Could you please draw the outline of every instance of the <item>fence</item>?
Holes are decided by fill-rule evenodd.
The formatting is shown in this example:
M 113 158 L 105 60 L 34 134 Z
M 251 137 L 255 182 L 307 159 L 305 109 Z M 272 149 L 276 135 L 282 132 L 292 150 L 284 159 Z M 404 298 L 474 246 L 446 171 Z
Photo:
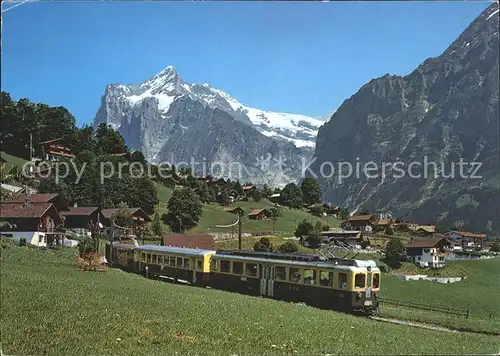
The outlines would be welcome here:
M 468 319 L 470 315 L 470 308 L 464 309 L 460 309 L 452 308 L 445 306 L 428 305 L 426 304 L 411 302 L 398 300 L 386 298 L 380 298 L 380 303 L 385 304 L 394 305 L 398 307 L 405 307 L 415 309 L 431 311 L 439 312 L 448 314 L 453 315 L 463 316 Z

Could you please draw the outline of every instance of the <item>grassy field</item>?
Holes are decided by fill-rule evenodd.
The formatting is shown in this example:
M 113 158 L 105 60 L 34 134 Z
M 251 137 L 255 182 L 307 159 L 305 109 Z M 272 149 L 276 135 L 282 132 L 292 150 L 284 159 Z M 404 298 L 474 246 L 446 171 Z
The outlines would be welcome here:
M 22 168 L 26 161 L 26 160 L 23 159 L 15 156 L 13 156 L 2 151 L 0 151 L 0 155 L 2 159 L 2 163 L 4 161 L 6 168 L 7 173 L 13 166 L 18 166 L 16 167 Z
M 384 274 L 383 282 L 383 288 L 381 293 L 382 297 L 403 300 L 410 300 L 414 302 L 435 305 L 445 305 L 452 308 L 463 309 L 470 308 L 472 318 L 477 318 L 488 319 L 491 313 L 493 318 L 500 320 L 500 295 L 497 290 L 500 290 L 500 258 L 485 260 L 447 261 L 447 264 L 452 268 L 465 272 L 467 279 L 459 282 L 448 284 L 442 284 L 429 281 L 406 281 L 400 280 L 388 274 Z
M 314 216 L 303 210 L 281 208 L 282 214 L 275 222 L 275 230 L 278 235 L 283 235 L 292 236 L 297 224 L 305 219 L 315 224 L 317 221 L 321 221 L 324 225 L 329 225 L 331 228 L 340 226 L 340 220 L 331 216 L 320 218 Z M 202 216 L 197 226 L 189 232 L 214 232 L 231 233 L 231 228 L 217 228 L 216 225 L 228 225 L 235 222 L 237 218 L 235 215 L 224 211 L 225 207 L 213 202 L 212 204 L 204 204 Z M 250 220 L 245 216 L 243 227 L 243 232 L 248 233 L 272 233 L 272 221 L 268 220 L 262 221 Z M 250 199 L 249 201 L 238 201 L 233 204 L 234 207 L 241 207 L 247 215 L 252 209 L 262 208 L 269 208 L 274 205 L 266 199 L 255 202 Z M 155 183 L 158 193 L 160 212 L 166 212 L 166 208 L 168 200 L 172 194 L 172 190 L 162 185 Z M 165 225 L 165 231 L 169 231 L 169 227 Z
M 2 353 L 7 354 L 152 354 L 166 353 L 231 355 L 236 354 L 427 354 L 492 354 L 500 349 L 500 339 L 491 336 L 440 332 L 383 323 L 340 313 L 320 310 L 305 306 L 207 289 L 163 283 L 113 269 L 102 273 L 73 271 L 73 250 L 67 249 L 56 252 L 14 247 L 2 251 L 1 258 L 1 317 Z

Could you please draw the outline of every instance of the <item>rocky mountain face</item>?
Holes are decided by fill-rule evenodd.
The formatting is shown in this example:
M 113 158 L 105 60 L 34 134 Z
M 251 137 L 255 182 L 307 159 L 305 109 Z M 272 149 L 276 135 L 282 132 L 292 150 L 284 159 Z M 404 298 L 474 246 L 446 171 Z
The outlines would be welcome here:
M 436 222 L 447 226 L 462 225 L 466 229 L 499 234 L 500 230 L 499 99 L 499 32 L 498 3 L 487 8 L 440 56 L 428 59 L 411 73 L 403 77 L 388 75 L 370 81 L 351 97 L 346 100 L 319 131 L 313 161 L 307 176 L 318 176 L 327 200 L 333 203 L 345 204 L 352 209 L 365 207 L 369 209 L 391 211 L 397 216 L 420 223 Z M 352 165 L 353 173 L 347 178 L 339 180 L 339 162 L 344 162 L 343 176 L 348 176 L 347 162 Z M 356 175 L 356 162 L 360 168 L 360 173 Z M 386 162 L 385 175 L 381 168 Z M 461 158 L 463 173 L 459 172 Z
M 94 121 L 94 127 L 105 121 L 121 133 L 130 148 L 142 151 L 147 160 L 155 163 L 164 162 L 192 167 L 199 174 L 209 174 L 242 181 L 249 180 L 257 184 L 267 183 L 277 187 L 300 178 L 302 156 L 309 158 L 314 147 L 317 130 L 324 122 L 318 119 L 300 115 L 270 112 L 244 106 L 235 99 L 221 90 L 212 88 L 207 84 L 189 84 L 183 81 L 173 66 L 169 66 L 160 73 L 140 84 L 128 85 L 116 84 L 108 85 Z

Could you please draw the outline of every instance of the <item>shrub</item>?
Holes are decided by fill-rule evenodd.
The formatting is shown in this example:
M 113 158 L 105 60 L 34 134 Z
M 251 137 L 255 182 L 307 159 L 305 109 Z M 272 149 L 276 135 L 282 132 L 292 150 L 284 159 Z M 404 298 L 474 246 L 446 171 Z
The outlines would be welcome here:
M 28 243 L 27 242 L 25 238 L 21 238 L 19 241 L 19 246 L 24 246 Z
M 306 240 L 311 248 L 319 248 L 322 242 L 322 238 L 321 234 L 317 231 L 314 231 L 314 230 L 307 236 Z
M 322 231 L 326 231 L 330 230 L 330 229 L 329 225 L 323 225 L 322 227 Z
M 289 241 L 287 242 L 286 242 L 279 247 L 279 251 L 283 253 L 294 253 L 298 251 L 298 247 L 297 246 L 294 242 Z
M 490 249 L 491 252 L 500 252 L 500 239 L 496 239 L 492 245 Z
M 387 226 L 387 228 L 385 230 L 385 234 L 388 235 L 393 235 L 393 230 L 391 226 Z
M 385 261 L 390 267 L 395 268 L 400 267 L 405 255 L 405 250 L 404 246 L 402 242 L 399 238 L 392 238 L 387 244 L 385 250 Z
M 311 223 L 306 220 L 303 220 L 303 221 L 299 223 L 294 233 L 296 237 L 300 238 L 300 237 L 304 236 L 308 236 L 314 229 L 314 227 Z
M 254 251 L 265 252 L 272 252 L 273 250 L 272 245 L 268 237 L 262 237 L 254 246 Z

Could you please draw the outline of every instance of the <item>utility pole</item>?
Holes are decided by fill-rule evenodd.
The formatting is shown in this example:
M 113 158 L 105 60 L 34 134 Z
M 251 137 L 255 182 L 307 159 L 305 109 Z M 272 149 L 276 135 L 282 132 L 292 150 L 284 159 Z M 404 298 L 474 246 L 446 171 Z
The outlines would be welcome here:
M 241 250 L 242 248 L 242 224 L 243 216 L 240 212 L 238 222 L 238 249 Z

